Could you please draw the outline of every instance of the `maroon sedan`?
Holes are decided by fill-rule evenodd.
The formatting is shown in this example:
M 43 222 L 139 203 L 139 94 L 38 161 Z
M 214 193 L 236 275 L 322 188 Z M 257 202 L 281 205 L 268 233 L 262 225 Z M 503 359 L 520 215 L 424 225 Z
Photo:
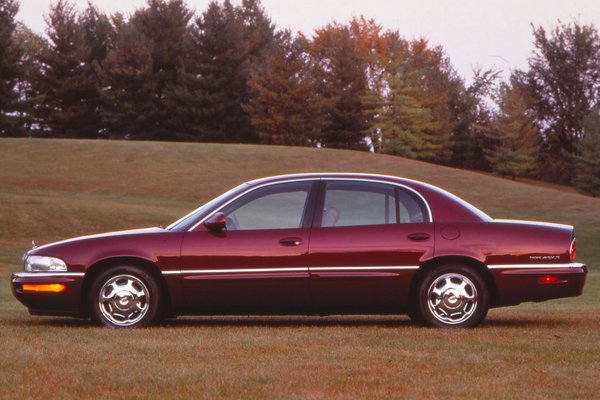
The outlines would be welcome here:
M 240 185 L 194 211 L 168 227 L 134 230 L 77 238 L 32 249 L 24 257 L 25 272 L 12 274 L 13 294 L 34 314 L 90 317 L 110 327 L 143 327 L 164 318 L 179 315 L 268 314 L 313 314 L 406 313 L 417 322 L 440 327 L 472 327 L 483 321 L 489 308 L 581 295 L 587 272 L 586 266 L 575 262 L 575 240 L 572 226 L 531 222 L 495 220 L 450 193 L 425 183 L 388 176 L 356 174 L 304 174 L 265 178 Z

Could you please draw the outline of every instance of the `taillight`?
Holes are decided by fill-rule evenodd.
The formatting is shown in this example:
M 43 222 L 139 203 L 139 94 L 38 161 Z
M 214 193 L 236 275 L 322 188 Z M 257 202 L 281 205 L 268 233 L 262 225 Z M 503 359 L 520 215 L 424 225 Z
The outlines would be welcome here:
M 555 276 L 550 275 L 546 275 L 538 278 L 538 282 L 542 284 L 550 284 L 557 283 L 559 280 L 559 278 Z
M 573 238 L 570 247 L 569 252 L 571 261 L 575 259 L 576 253 L 576 243 L 575 238 Z

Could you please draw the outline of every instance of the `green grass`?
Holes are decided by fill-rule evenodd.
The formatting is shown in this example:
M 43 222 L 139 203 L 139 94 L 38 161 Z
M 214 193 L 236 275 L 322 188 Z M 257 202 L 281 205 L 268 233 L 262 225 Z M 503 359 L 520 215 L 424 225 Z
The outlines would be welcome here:
M 135 398 L 154 397 L 179 398 L 450 398 L 597 398 L 600 391 L 600 294 L 600 276 L 594 267 L 600 263 L 600 200 L 583 196 L 568 188 L 528 181 L 520 182 L 393 157 L 356 152 L 315 149 L 234 145 L 58 140 L 1 139 L 0 148 L 0 284 L 0 398 L 97 397 Z M 478 329 L 445 331 L 414 327 L 406 317 L 349 316 L 337 317 L 241 317 L 181 318 L 155 328 L 137 331 L 112 331 L 79 320 L 29 316 L 25 308 L 13 298 L 9 288 L 9 274 L 21 269 L 20 258 L 33 239 L 39 244 L 84 234 L 169 223 L 209 199 L 244 181 L 269 175 L 313 171 L 370 172 L 403 176 L 436 184 L 468 200 L 494 217 L 530 219 L 575 224 L 578 243 L 578 259 L 592 267 L 583 296 L 491 311 L 485 324 Z

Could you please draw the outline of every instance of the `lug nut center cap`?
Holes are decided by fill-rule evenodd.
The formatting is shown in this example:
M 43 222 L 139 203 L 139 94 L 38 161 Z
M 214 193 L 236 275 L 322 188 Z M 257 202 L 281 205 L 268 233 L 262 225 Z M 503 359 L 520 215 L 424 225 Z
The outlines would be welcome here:
M 119 308 L 123 310 L 129 308 L 131 304 L 133 301 L 133 296 L 130 292 L 126 291 L 121 291 L 123 292 L 119 292 L 116 296 L 116 306 Z
M 461 297 L 459 293 L 458 293 L 454 290 L 449 290 L 444 294 L 443 298 L 443 301 L 446 306 L 446 307 L 453 308 L 457 307 L 461 302 Z

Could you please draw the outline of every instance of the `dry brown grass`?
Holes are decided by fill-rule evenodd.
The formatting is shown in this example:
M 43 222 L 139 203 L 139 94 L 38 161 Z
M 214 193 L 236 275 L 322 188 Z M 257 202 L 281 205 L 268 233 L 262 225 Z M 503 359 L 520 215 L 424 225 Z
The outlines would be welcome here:
M 385 398 L 598 398 L 600 362 L 600 276 L 593 267 L 599 263 L 600 201 L 557 187 L 518 182 L 392 157 L 342 151 L 253 146 L 53 140 L 4 139 L 0 141 L 0 271 L 0 373 L 0 398 L 98 397 L 131 398 Z M 244 180 L 275 174 L 323 170 L 387 173 L 435 183 L 467 199 L 494 216 L 538 219 L 576 224 L 578 237 L 578 258 L 592 266 L 584 296 L 492 311 L 482 328 L 445 331 L 413 327 L 406 317 L 347 316 L 343 317 L 249 317 L 184 318 L 166 322 L 162 327 L 136 331 L 116 331 L 95 327 L 86 321 L 29 316 L 9 291 L 9 274 L 20 269 L 19 258 L 32 239 L 44 243 L 72 236 L 133 227 L 167 224 L 201 202 Z

